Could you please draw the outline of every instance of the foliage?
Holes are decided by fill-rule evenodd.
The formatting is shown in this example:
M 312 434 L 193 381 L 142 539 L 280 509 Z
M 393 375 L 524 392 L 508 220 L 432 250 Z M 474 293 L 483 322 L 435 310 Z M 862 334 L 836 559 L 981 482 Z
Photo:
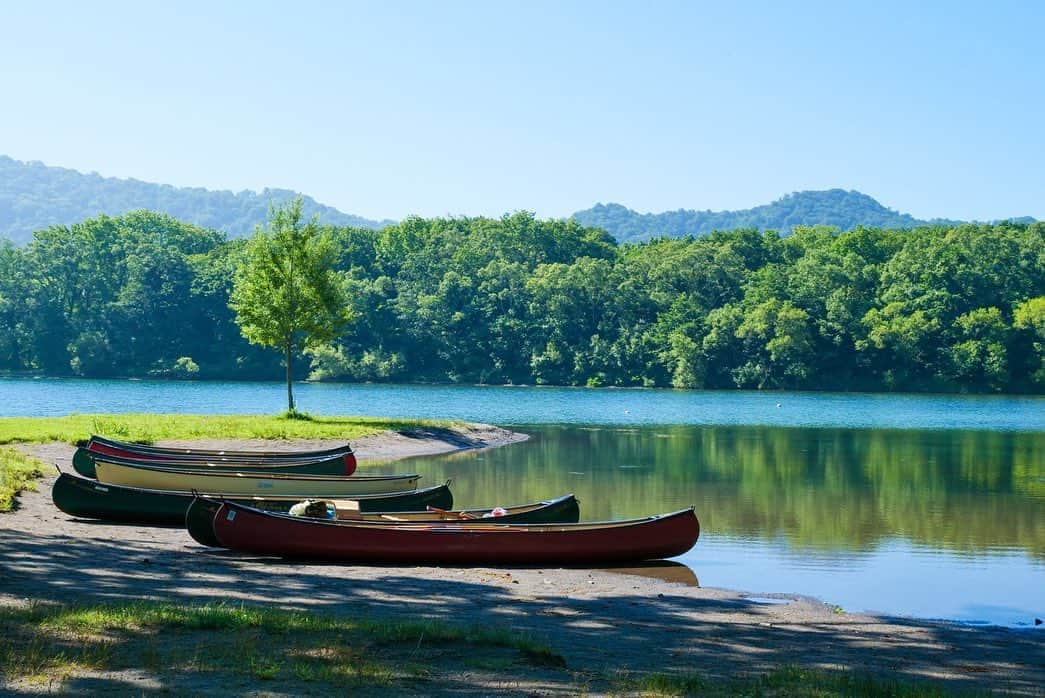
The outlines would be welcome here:
M 331 339 L 292 356 L 291 371 L 319 380 L 731 388 L 999 392 L 1045 392 L 1045 223 L 1009 223 L 900 229 L 796 227 L 788 237 L 752 228 L 618 246 L 607 233 L 571 221 L 539 220 L 525 211 L 498 218 L 411 218 L 383 229 L 324 228 L 316 236 L 347 291 L 342 311 L 354 321 Z M 155 214 L 140 212 L 117 218 L 102 217 L 38 232 L 27 247 L 0 246 L 0 370 L 99 377 L 123 375 L 245 379 L 270 377 L 279 369 L 278 357 L 242 338 L 229 303 L 237 267 L 264 249 Z M 287 300 L 263 284 L 234 302 L 246 313 L 265 314 Z
M 1031 382 L 1040 391 L 1045 389 L 1045 296 L 1038 296 L 1018 305 L 1014 313 L 1014 327 L 1018 334 L 1019 347 L 1015 361 L 1019 363 L 1021 358 L 1025 357 L 1027 371 L 1031 376 Z
M 38 162 L 21 162 L 0 154 L 0 235 L 20 244 L 29 240 L 33 232 L 55 226 L 66 226 L 103 212 L 111 216 L 119 216 L 135 210 L 146 209 L 163 213 L 200 227 L 218 230 L 232 237 L 247 235 L 266 220 L 269 206 L 286 204 L 301 195 L 285 190 L 267 188 L 260 192 L 211 191 L 200 188 L 181 188 L 129 179 L 105 178 L 95 173 L 85 174 L 69 169 L 46 166 Z M 348 214 L 318 203 L 309 197 L 302 197 L 304 214 L 308 216 L 318 215 L 326 224 L 380 229 L 393 221 L 375 221 Z
M 230 302 L 243 335 L 252 343 L 282 350 L 285 362 L 289 413 L 295 411 L 292 387 L 293 358 L 303 348 L 323 345 L 336 338 L 351 317 L 342 279 L 334 270 L 335 250 L 330 235 L 319 228 L 316 218 L 302 225 L 302 202 L 300 198 L 288 206 L 271 209 L 269 230 L 260 230 L 246 245 L 243 260 L 235 272 Z

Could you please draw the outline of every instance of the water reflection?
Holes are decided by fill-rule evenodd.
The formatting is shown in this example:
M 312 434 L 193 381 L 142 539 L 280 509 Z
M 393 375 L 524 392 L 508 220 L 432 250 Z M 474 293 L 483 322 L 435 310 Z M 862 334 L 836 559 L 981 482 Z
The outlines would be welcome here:
M 457 506 L 525 503 L 573 491 L 581 501 L 582 521 L 638 517 L 695 505 L 703 530 L 714 535 L 774 540 L 780 537 L 807 556 L 818 550 L 833 554 L 873 550 L 882 540 L 899 536 L 922 545 L 970 553 L 1018 549 L 1045 560 L 1045 464 L 1045 433 L 1013 432 L 823 429 L 763 427 L 659 427 L 655 429 L 599 430 L 546 426 L 526 428 L 531 440 L 505 448 L 409 461 L 409 466 L 436 483 L 451 477 Z
M 848 609 L 1017 624 L 1043 612 L 1039 590 L 1045 582 L 1045 432 L 1013 432 L 660 425 L 648 428 L 598 429 L 558 426 L 520 428 L 533 436 L 528 442 L 489 451 L 414 460 L 409 465 L 435 483 L 452 477 L 456 506 L 527 503 L 571 491 L 579 497 L 583 521 L 630 518 L 695 506 L 703 531 L 695 549 L 678 560 L 701 570 L 704 584 L 760 592 L 786 592 L 817 596 Z M 986 618 L 973 615 L 992 608 L 1006 611 Z
M 668 560 L 646 562 L 640 565 L 625 565 L 604 567 L 603 570 L 617 574 L 656 579 L 663 581 L 691 587 L 699 587 L 699 581 L 693 570 L 687 565 L 680 562 Z

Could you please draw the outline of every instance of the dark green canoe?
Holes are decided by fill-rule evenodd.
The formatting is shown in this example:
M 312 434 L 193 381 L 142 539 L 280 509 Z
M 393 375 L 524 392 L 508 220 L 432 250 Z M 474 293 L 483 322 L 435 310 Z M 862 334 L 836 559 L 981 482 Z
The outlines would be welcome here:
M 334 476 L 348 476 L 355 467 L 354 455 L 349 451 L 344 455 L 333 456 L 315 460 L 265 463 L 233 460 L 212 461 L 194 460 L 178 460 L 174 458 L 163 460 L 152 458 L 144 461 L 129 457 L 96 454 L 82 447 L 77 447 L 72 460 L 73 469 L 83 477 L 96 478 L 95 455 L 107 461 L 129 464 L 144 464 L 154 467 L 166 467 L 182 469 L 212 471 L 216 470 L 252 473 L 266 473 Z M 351 470 L 346 466 L 346 456 L 351 459 Z
M 393 512 L 348 514 L 338 511 L 336 515 L 347 523 L 382 523 L 390 525 L 414 523 L 435 523 L 467 526 L 473 524 L 483 525 L 500 524 L 544 524 L 575 523 L 579 521 L 579 502 L 572 493 L 555 499 L 531 504 L 492 508 L 449 511 L 439 508 L 435 511 Z M 185 517 L 185 525 L 192 538 L 204 546 L 223 547 L 214 532 L 214 516 L 222 504 L 219 500 L 200 496 L 190 504 Z
M 186 512 L 194 497 L 194 493 L 143 489 L 108 484 L 82 478 L 62 472 L 52 487 L 52 499 L 58 508 L 71 516 L 131 523 L 166 525 L 184 525 Z M 447 484 L 399 493 L 348 496 L 335 499 L 356 502 L 361 512 L 422 511 L 428 506 L 449 508 L 454 500 Z M 265 510 L 286 512 L 296 503 L 309 497 L 294 496 L 240 497 L 227 499 Z M 324 497 L 317 495 L 310 498 L 317 499 Z
M 191 502 L 185 514 L 185 526 L 191 537 L 202 545 L 210 547 L 223 547 L 214 534 L 213 519 L 221 504 L 220 500 L 198 497 Z

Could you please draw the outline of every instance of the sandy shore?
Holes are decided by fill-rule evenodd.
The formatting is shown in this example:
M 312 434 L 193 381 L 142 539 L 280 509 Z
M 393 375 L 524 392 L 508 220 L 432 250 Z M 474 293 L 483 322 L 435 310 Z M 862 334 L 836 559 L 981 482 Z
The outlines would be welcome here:
M 954 689 L 993 690 L 1040 696 L 1045 685 L 1045 631 L 981 627 L 844 613 L 812 599 L 781 595 L 771 603 L 735 591 L 699 588 L 687 567 L 649 566 L 629 572 L 580 569 L 385 567 L 287 562 L 200 547 L 182 529 L 127 526 L 72 519 L 56 509 L 48 497 L 52 478 L 43 479 L 37 492 L 24 493 L 15 512 L 0 515 L 0 604 L 24 604 L 32 600 L 93 603 L 146 599 L 183 602 L 232 601 L 324 610 L 381 620 L 429 618 L 521 630 L 544 642 L 565 659 L 566 667 L 513 667 L 511 675 L 469 670 L 439 678 L 439 693 L 477 693 L 568 694 L 606 690 L 600 678 L 615 672 L 699 673 L 711 678 L 758 674 L 784 664 L 865 672 L 908 679 L 933 678 Z M 474 429 L 385 434 L 357 440 L 353 444 L 361 461 L 380 461 L 458 449 L 503 446 L 526 437 L 494 427 L 480 426 Z M 46 444 L 25 449 L 69 470 L 72 450 L 67 444 Z M 207 442 L 206 447 L 245 448 L 271 446 L 271 442 Z M 176 692 L 190 687 L 187 677 L 169 676 L 163 688 Z M 265 695 L 297 694 L 300 687 L 265 684 Z M 320 446 L 320 442 L 295 442 L 301 449 Z M 419 693 L 433 693 L 431 684 Z

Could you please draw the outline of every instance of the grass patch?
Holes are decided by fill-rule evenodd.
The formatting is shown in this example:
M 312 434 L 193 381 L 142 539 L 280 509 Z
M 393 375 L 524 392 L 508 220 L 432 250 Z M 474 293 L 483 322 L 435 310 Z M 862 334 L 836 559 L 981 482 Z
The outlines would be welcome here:
M 43 475 L 45 471 L 45 465 L 42 461 L 19 452 L 11 448 L 0 448 L 0 512 L 10 511 L 13 507 L 15 496 L 22 491 L 28 489 L 35 489 L 35 479 Z
M 526 636 L 501 629 L 491 630 L 476 626 L 460 626 L 434 621 L 395 623 L 378 623 L 326 614 L 224 604 L 180 605 L 143 602 L 126 604 L 82 606 L 40 605 L 0 609 L 0 678 L 8 680 L 62 680 L 82 672 L 146 671 L 169 681 L 182 674 L 211 675 L 217 680 L 237 679 L 258 682 L 306 682 L 344 689 L 387 689 L 437 675 L 448 660 L 488 661 L 491 666 L 509 666 L 514 662 L 534 665 L 533 657 L 558 657 L 551 649 Z
M 236 684 L 247 690 L 300 690 L 305 683 L 309 692 L 381 691 L 391 693 L 452 674 L 464 677 L 476 671 L 514 677 L 559 675 L 582 694 L 591 690 L 618 695 L 667 696 L 770 696 L 922 698 L 981 694 L 958 691 L 934 682 L 893 679 L 842 671 L 829 671 L 784 665 L 760 676 L 711 679 L 699 674 L 667 674 L 603 673 L 597 670 L 568 674 L 563 657 L 532 637 L 504 628 L 459 625 L 438 621 L 383 623 L 319 612 L 308 612 L 229 604 L 180 605 L 150 602 L 80 606 L 34 604 L 23 608 L 0 608 L 0 680 L 44 683 L 61 693 L 66 681 L 89 672 L 96 675 L 130 670 L 157 678 L 172 691 L 201 692 L 208 685 Z
M 183 440 L 209 438 L 312 439 L 351 439 L 384 431 L 424 426 L 447 427 L 461 423 L 435 420 L 404 420 L 358 417 L 315 417 L 297 413 L 295 417 L 264 415 L 121 414 L 80 414 L 47 418 L 15 417 L 0 418 L 0 444 L 22 443 L 63 442 L 74 444 L 94 434 L 147 444 L 162 440 Z
M 927 681 L 906 681 L 844 671 L 828 671 L 785 665 L 761 676 L 727 681 L 712 681 L 698 674 L 669 675 L 663 674 L 650 674 L 638 677 L 628 674 L 618 674 L 612 682 L 614 692 L 656 697 L 695 696 L 749 696 L 754 697 L 799 696 L 814 698 L 845 698 L 856 697 L 877 698 L 884 695 L 893 698 L 943 698 L 947 696 L 972 696 L 985 694 L 964 692 Z

